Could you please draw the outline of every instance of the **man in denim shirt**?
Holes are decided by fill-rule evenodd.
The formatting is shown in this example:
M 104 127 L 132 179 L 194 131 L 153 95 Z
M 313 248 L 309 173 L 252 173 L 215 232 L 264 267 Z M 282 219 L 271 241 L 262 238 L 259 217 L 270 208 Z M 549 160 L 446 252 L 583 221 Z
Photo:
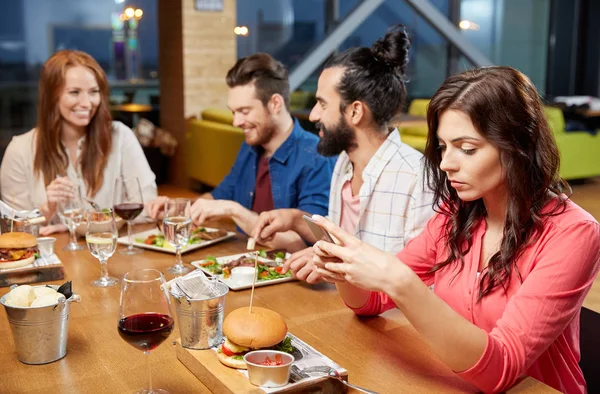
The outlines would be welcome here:
M 199 225 L 208 220 L 224 217 L 231 217 L 242 231 L 250 233 L 256 223 L 260 212 L 283 208 L 296 208 L 312 214 L 326 215 L 328 210 L 329 189 L 335 158 L 326 158 L 317 153 L 318 137 L 302 129 L 297 120 L 293 119 L 289 112 L 289 84 L 287 71 L 283 65 L 265 53 L 258 53 L 239 60 L 227 74 L 228 94 L 228 106 L 234 114 L 233 125 L 243 129 L 245 138 L 231 171 L 213 191 L 205 194 L 193 204 L 191 212 L 194 223 Z M 306 246 L 301 237 L 293 231 L 279 233 L 268 245 L 285 245 L 288 250 L 297 250 Z M 158 217 L 165 198 L 160 198 L 148 207 L 152 217 Z

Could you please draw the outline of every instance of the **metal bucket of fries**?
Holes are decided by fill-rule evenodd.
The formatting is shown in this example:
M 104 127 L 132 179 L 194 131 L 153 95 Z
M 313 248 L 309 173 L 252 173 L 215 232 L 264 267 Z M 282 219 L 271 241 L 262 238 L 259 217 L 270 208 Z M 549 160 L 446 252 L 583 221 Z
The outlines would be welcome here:
M 176 311 L 182 346 L 192 349 L 207 349 L 216 346 L 222 342 L 222 326 L 224 318 L 225 302 L 225 297 L 229 290 L 228 286 L 221 282 L 215 279 L 210 281 L 212 282 L 213 295 L 202 299 L 190 299 L 175 292 L 171 291 L 171 294 L 175 301 Z

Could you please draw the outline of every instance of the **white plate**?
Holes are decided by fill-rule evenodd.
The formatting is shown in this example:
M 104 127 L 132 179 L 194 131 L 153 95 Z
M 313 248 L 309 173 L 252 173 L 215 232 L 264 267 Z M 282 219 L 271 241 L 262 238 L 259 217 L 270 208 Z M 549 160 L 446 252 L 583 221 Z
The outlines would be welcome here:
M 133 242 L 134 246 L 151 250 L 175 254 L 175 248 L 166 242 L 164 247 L 160 247 L 153 245 L 148 245 L 142 242 L 137 242 L 136 239 L 145 239 L 149 236 L 163 234 L 157 229 L 152 229 L 143 232 L 132 234 Z M 227 232 L 227 235 L 213 240 L 209 240 L 187 246 L 186 248 L 182 250 L 182 254 L 214 244 L 235 236 L 236 232 Z M 122 237 L 118 238 L 117 242 L 120 244 L 127 245 L 129 244 L 127 235 Z M 218 230 L 215 228 L 204 227 L 207 232 L 213 232 Z
M 194 266 L 200 269 L 208 275 L 215 276 L 233 290 L 240 290 L 252 288 L 252 282 L 244 283 L 237 282 L 229 278 L 224 278 L 222 274 L 218 275 L 212 273 L 200 265 L 206 261 L 204 260 L 197 260 L 190 263 Z M 293 277 L 280 278 L 269 280 L 256 281 L 255 286 L 256 287 L 266 286 L 279 283 L 287 282 L 295 280 L 294 276 Z M 216 259 L 219 264 L 224 264 L 241 257 L 252 253 L 242 253 L 234 255 L 218 257 Z M 263 261 L 273 261 L 259 257 L 259 262 Z M 288 253 L 286 253 L 286 259 L 292 256 Z

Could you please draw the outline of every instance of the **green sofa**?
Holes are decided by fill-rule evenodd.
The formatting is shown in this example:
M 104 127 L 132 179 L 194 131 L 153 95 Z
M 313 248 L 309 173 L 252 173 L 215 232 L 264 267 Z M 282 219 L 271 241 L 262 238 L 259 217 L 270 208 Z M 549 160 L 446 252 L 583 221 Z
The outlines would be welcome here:
M 202 119 L 190 119 L 187 123 L 185 151 L 188 177 L 207 186 L 214 187 L 218 185 L 229 172 L 236 158 L 245 137 L 243 131 L 239 128 L 232 126 L 233 117 L 230 111 L 219 109 L 207 109 L 201 113 Z
M 424 126 L 419 126 L 399 127 L 399 132 L 400 132 L 402 141 L 420 152 L 424 152 L 426 144 L 428 129 L 426 125 Z M 426 118 L 427 114 L 427 106 L 430 100 L 428 99 L 415 99 L 411 101 L 407 112 L 409 115 L 418 116 Z
M 565 119 L 561 109 L 545 105 L 545 113 L 559 149 L 561 160 L 560 174 L 562 178 L 569 180 L 600 176 L 600 134 L 594 135 L 584 131 L 565 132 Z M 403 141 L 423 153 L 427 138 L 427 126 L 423 127 L 402 127 L 399 130 Z M 426 116 L 429 99 L 416 99 L 411 102 L 407 112 L 411 115 Z
M 563 179 L 580 179 L 600 176 L 600 134 L 593 135 L 585 131 L 573 131 L 569 132 L 565 131 L 565 121 L 563 113 L 560 108 L 546 106 L 545 111 L 549 124 L 553 131 L 560 155 L 561 161 L 560 174 Z

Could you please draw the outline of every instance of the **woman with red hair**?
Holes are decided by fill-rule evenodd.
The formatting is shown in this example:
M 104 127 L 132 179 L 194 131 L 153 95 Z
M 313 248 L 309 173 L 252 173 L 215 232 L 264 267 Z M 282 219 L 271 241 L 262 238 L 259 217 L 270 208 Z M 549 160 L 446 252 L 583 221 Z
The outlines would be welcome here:
M 100 66 L 90 55 L 80 51 L 64 50 L 56 53 L 47 60 L 41 71 L 39 86 L 38 118 L 36 128 L 22 135 L 14 137 L 6 150 L 0 171 L 0 186 L 3 199 L 14 204 L 16 209 L 40 209 L 49 220 L 55 215 L 58 203 L 74 195 L 74 182 L 80 183 L 82 195 L 102 207 L 111 207 L 115 177 L 138 177 L 145 202 L 157 198 L 155 176 L 150 168 L 140 145 L 131 129 L 119 122 L 112 121 L 108 105 L 109 88 L 106 76 Z

